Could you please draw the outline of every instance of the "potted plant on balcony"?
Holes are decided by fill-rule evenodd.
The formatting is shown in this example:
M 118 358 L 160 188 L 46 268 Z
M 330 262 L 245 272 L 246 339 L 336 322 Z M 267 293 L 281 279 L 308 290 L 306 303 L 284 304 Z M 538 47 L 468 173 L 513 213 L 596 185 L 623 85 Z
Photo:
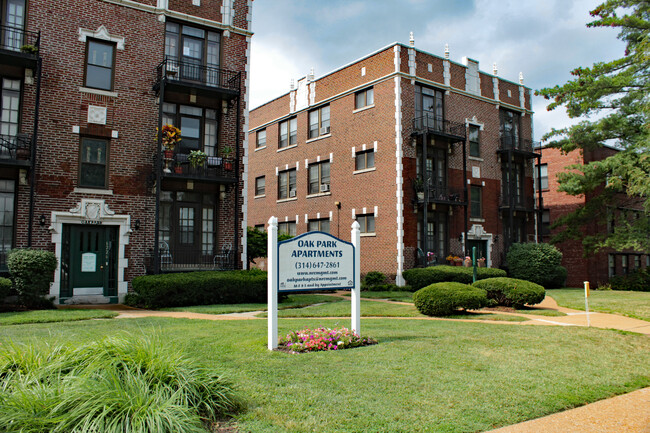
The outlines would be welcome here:
M 229 146 L 224 146 L 221 151 L 224 159 L 223 166 L 224 164 L 224 169 L 230 171 L 233 169 L 232 160 L 230 159 L 230 155 L 234 152 L 233 148 Z
M 202 167 L 204 166 L 207 160 L 207 154 L 204 152 L 200 150 L 194 150 L 189 153 L 188 158 L 189 163 L 191 167 L 195 168 Z
M 485 267 L 486 263 L 486 261 L 485 257 L 480 257 L 482 258 L 477 259 L 478 267 Z
M 418 200 L 420 201 L 424 200 L 424 183 L 422 179 L 418 177 L 413 179 L 413 186 L 417 196 Z
M 28 44 L 26 44 L 20 47 L 21 52 L 28 54 L 32 54 L 34 55 L 38 53 L 38 47 Z
M 162 143 L 164 150 L 164 155 L 165 159 L 173 159 L 173 152 L 176 146 L 181 140 L 181 130 L 178 128 L 170 124 L 167 124 L 162 127 Z M 156 140 L 159 138 L 156 134 Z

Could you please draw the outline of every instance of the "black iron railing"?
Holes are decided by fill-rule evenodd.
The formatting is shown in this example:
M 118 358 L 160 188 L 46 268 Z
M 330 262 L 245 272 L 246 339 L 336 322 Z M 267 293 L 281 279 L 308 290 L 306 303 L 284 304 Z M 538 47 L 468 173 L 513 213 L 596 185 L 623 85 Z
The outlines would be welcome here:
M 529 139 L 520 139 L 516 137 L 510 136 L 502 136 L 500 142 L 501 140 L 501 145 L 500 150 L 514 150 L 533 153 L 534 149 L 540 146 L 540 142 L 535 142 Z
M 30 153 L 32 137 L 28 134 L 20 133 L 15 135 L 0 135 L 0 160 L 30 160 Z
M 241 73 L 224 69 L 192 63 L 171 58 L 166 58 L 157 66 L 156 73 L 156 86 L 164 79 L 168 82 L 188 83 L 197 84 L 209 87 L 232 91 L 239 93 L 241 86 Z
M 40 32 L 27 31 L 21 28 L 3 25 L 0 25 L 0 49 L 25 53 L 37 56 L 40 45 Z
M 178 272 L 200 270 L 231 270 L 235 269 L 235 256 L 234 251 L 229 244 L 220 249 L 210 249 L 207 251 L 200 248 L 195 249 L 189 248 L 178 248 L 170 247 L 168 241 L 161 241 L 158 260 L 161 272 Z
M 466 135 L 466 128 L 465 124 L 446 120 L 444 118 L 430 115 L 423 115 L 425 116 L 420 116 L 413 119 L 413 131 L 417 133 L 425 132 L 448 136 L 464 140 Z
M 162 153 L 162 168 L 163 176 L 187 179 L 208 180 L 230 180 L 235 181 L 236 177 L 234 159 L 214 156 L 207 156 L 205 162 L 194 167 L 189 160 L 189 154 L 182 151 L 177 150 L 172 152 L 166 151 Z
M 501 208 L 508 208 L 512 207 L 516 210 L 533 211 L 535 207 L 535 198 L 531 196 L 527 196 L 515 195 L 511 196 L 505 193 L 501 195 L 499 204 Z
M 417 179 L 413 180 L 413 186 L 419 203 L 423 203 L 425 200 L 430 203 L 443 203 L 460 205 L 464 205 L 464 197 L 462 188 L 454 188 L 447 186 L 443 186 L 432 184 L 428 185 Z

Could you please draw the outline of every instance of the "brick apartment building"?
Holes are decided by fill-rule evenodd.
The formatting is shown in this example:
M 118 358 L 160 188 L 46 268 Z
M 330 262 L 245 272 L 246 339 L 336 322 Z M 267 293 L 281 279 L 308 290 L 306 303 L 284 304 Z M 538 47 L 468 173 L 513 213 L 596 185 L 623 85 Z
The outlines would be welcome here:
M 532 137 L 531 89 L 519 84 L 479 70 L 478 62 L 465 58 L 462 63 L 451 62 L 447 51 L 443 58 L 415 49 L 412 39 L 409 45 L 395 43 L 318 78 L 311 73 L 297 82 L 289 92 L 250 111 L 249 156 L 248 225 L 263 228 L 271 215 L 279 218 L 279 229 L 294 235 L 318 229 L 347 240 L 353 220 L 360 222 L 362 233 L 362 272 L 377 270 L 393 276 L 400 285 L 402 270 L 428 263 L 444 263 L 448 254 L 462 256 L 475 245 L 490 267 L 504 264 L 504 253 L 512 242 L 536 241 L 537 209 L 533 185 L 533 160 L 540 155 L 533 152 Z
M 250 38 L 252 0 L 1 0 L 0 79 L 2 87 L 0 135 L 0 269 L 6 271 L 6 253 L 10 248 L 31 246 L 55 252 L 59 262 L 50 294 L 60 302 L 115 302 L 127 293 L 130 280 L 141 274 L 184 270 L 241 267 L 245 243 L 243 230 L 244 176 L 243 158 L 246 147 L 248 58 Z M 171 155 L 161 152 L 162 136 L 156 137 L 156 129 L 170 123 L 181 129 L 182 139 Z M 188 165 L 188 154 L 193 150 L 203 150 L 208 158 L 195 167 Z
M 538 149 L 542 155 L 540 163 L 541 187 L 544 198 L 544 208 L 542 216 L 542 230 L 544 242 L 550 240 L 552 232 L 550 226 L 552 222 L 582 206 L 591 199 L 591 195 L 581 196 L 573 196 L 558 191 L 557 174 L 566 170 L 567 166 L 575 164 L 583 165 L 595 161 L 600 161 L 618 152 L 615 148 L 605 146 L 595 150 L 588 151 L 576 150 L 564 155 L 559 149 L 545 148 Z M 640 268 L 650 267 L 650 255 L 646 252 L 628 250 L 616 252 L 610 249 L 605 249 L 584 258 L 582 240 L 571 240 L 556 245 L 563 253 L 563 266 L 570 270 L 566 284 L 569 287 L 582 287 L 584 280 L 597 285 L 605 284 L 612 276 L 626 274 Z M 641 201 L 621 194 L 617 199 L 617 207 L 605 210 L 603 220 L 598 216 L 582 231 L 587 235 L 595 235 L 613 231 L 615 227 L 625 219 L 639 218 L 644 215 Z

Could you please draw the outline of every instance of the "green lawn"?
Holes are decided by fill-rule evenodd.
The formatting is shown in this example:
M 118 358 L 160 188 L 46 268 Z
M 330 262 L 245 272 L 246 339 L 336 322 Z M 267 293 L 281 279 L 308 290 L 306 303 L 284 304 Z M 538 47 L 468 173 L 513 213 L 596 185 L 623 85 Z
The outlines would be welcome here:
M 253 311 L 265 311 L 267 308 L 267 302 L 263 303 L 235 304 L 202 305 L 198 306 L 163 308 L 162 311 L 183 311 L 208 314 L 224 314 Z M 298 295 L 289 295 L 286 299 L 279 303 L 278 307 L 280 310 L 284 309 L 299 308 L 319 303 L 337 302 L 340 298 L 326 295 L 300 294 Z
M 46 323 L 84 320 L 106 318 L 113 318 L 119 314 L 113 311 L 93 309 L 83 310 L 70 309 L 68 310 L 43 310 L 20 312 L 12 312 L 0 313 L 0 325 L 10 325 L 34 323 Z
M 594 311 L 618 314 L 643 320 L 650 321 L 650 292 L 622 291 L 610 291 L 590 290 L 589 305 L 590 311 Z M 580 288 L 576 289 L 566 288 L 562 289 L 547 290 L 547 295 L 554 299 L 560 306 L 580 310 L 585 310 L 585 306 L 584 289 Z
M 380 291 L 376 292 L 370 291 L 361 291 L 361 298 L 376 299 L 384 299 L 393 301 L 406 302 L 413 302 L 412 297 L 413 293 L 406 291 Z M 350 296 L 350 293 L 346 293 L 345 296 Z
M 650 385 L 650 338 L 593 328 L 540 327 L 423 320 L 361 319 L 362 334 L 378 338 L 379 345 L 336 352 L 325 352 L 294 355 L 266 350 L 266 321 L 209 321 L 161 318 L 60 323 L 55 326 L 35 324 L 0 327 L 0 345 L 9 341 L 81 344 L 123 331 L 138 334 L 156 332 L 167 341 L 179 345 L 217 371 L 225 371 L 247 401 L 249 409 L 236 417 L 239 429 L 258 433 L 307 432 L 478 432 L 535 418 Z M 348 325 L 348 321 L 320 319 L 280 319 L 280 335 L 305 327 Z
M 336 302 L 332 302 L 320 305 L 314 305 L 303 308 L 282 310 L 278 312 L 278 317 L 349 317 L 351 313 L 351 301 L 339 298 Z M 418 312 L 414 305 L 404 305 L 373 301 L 361 301 L 361 316 L 396 317 L 426 317 Z

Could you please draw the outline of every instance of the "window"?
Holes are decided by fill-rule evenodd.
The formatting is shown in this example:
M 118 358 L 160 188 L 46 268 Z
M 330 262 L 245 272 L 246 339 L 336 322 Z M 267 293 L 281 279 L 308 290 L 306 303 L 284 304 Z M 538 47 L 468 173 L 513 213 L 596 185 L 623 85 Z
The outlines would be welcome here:
M 265 225 L 263 224 L 257 224 L 253 227 L 257 230 L 261 232 L 265 232 L 266 230 Z
M 308 174 L 308 194 L 312 194 L 325 193 L 330 191 L 330 165 L 329 161 L 310 164 Z
M 284 148 L 291 145 L 295 145 L 297 142 L 297 118 L 293 118 L 286 121 L 280 122 L 279 127 L 280 131 L 279 136 L 279 148 Z
M 469 125 L 469 156 L 476 157 L 480 157 L 480 150 L 479 135 L 480 127 L 473 125 Z
M 15 180 L 0 179 L 0 270 L 7 271 L 6 259 L 8 252 L 13 248 L 14 223 L 15 201 Z
M 542 211 L 541 226 L 541 232 L 542 236 L 546 236 L 551 234 L 551 230 L 550 225 L 551 227 L 550 218 L 550 210 L 546 209 Z
M 512 203 L 517 206 L 520 206 L 524 204 L 524 184 L 525 186 L 524 178 L 525 173 L 524 165 L 512 163 L 510 167 L 512 170 L 512 180 L 511 178 L 508 164 L 506 162 L 502 167 L 502 198 L 503 204 L 508 206 Z
M 220 74 L 218 70 L 220 63 L 220 49 L 221 37 L 220 33 L 171 22 L 167 22 L 165 38 L 165 54 L 169 62 L 167 66 L 168 70 L 172 69 L 176 71 L 180 68 L 180 78 L 193 81 L 198 81 L 208 85 L 220 85 Z
M 255 179 L 255 196 L 260 196 L 265 195 L 265 176 L 260 176 Z
M 626 255 L 622 255 L 621 258 L 621 262 L 622 272 L 625 276 L 626 275 L 629 273 L 628 262 L 628 256 Z
M 261 148 L 266 146 L 266 129 L 263 129 L 256 132 L 256 148 Z
M 88 39 L 87 43 L 85 87 L 110 91 L 113 90 L 114 60 L 115 44 L 92 39 Z
M 278 233 L 286 234 L 292 236 L 296 236 L 296 223 L 294 222 L 280 222 L 278 225 Z
M 308 223 L 308 230 L 309 232 L 316 231 L 321 231 L 326 233 L 330 233 L 330 223 L 329 219 L 317 219 L 315 220 L 309 220 Z
M 358 109 L 374 105 L 374 92 L 373 88 L 369 88 L 358 92 L 355 95 L 355 109 Z
M 507 149 L 519 148 L 519 136 L 520 114 L 506 110 L 500 110 L 500 131 L 502 148 Z
M 19 129 L 19 120 L 21 93 L 20 95 L 21 83 L 19 80 L 14 80 L 2 78 L 2 93 L 0 101 L 1 112 L 0 121 L 0 134 L 6 139 L 8 138 L 12 139 L 17 136 Z M 8 150 L 4 146 L 0 148 L 0 155 Z
M 107 188 L 107 158 L 108 140 L 89 138 L 82 138 L 81 145 L 81 151 L 79 169 L 79 186 L 94 188 Z
M 608 275 L 610 278 L 616 275 L 616 268 L 615 257 L 613 254 L 609 254 L 608 257 Z
M 200 107 L 185 105 L 180 105 L 168 103 L 163 103 L 163 124 L 171 124 L 182 130 L 182 140 L 177 148 L 177 152 L 183 154 L 188 154 L 193 150 L 203 150 L 209 157 L 217 156 L 218 140 L 218 123 L 216 110 L 212 109 L 204 109 Z
M 415 123 L 416 129 L 432 129 L 436 131 L 444 131 L 444 102 L 443 98 L 444 92 L 440 90 L 417 85 L 415 87 Z
M 24 40 L 25 8 L 25 0 L 6 0 L 5 5 L 5 9 L 0 13 L 3 17 L 2 24 L 5 26 L 4 33 L 2 37 L 2 48 L 14 51 L 19 51 L 21 47 L 25 44 Z
M 355 168 L 357 170 L 362 170 L 371 168 L 375 166 L 375 155 L 374 148 L 370 150 L 364 151 L 356 153 Z
M 278 198 L 279 200 L 296 197 L 296 169 L 292 169 L 286 171 L 280 172 L 278 176 Z
M 360 232 L 368 234 L 375 232 L 375 218 L 374 214 L 369 214 L 367 215 L 357 215 L 356 219 L 360 226 Z
M 539 170 L 540 168 L 539 174 L 541 182 L 541 189 L 544 190 L 548 190 L 549 186 L 548 179 L 548 165 L 546 164 L 542 164 L 539 166 Z
M 482 218 L 482 190 L 481 186 L 471 185 L 470 210 L 470 218 Z
M 320 136 L 326 135 L 330 133 L 330 106 L 326 105 L 315 110 L 309 112 L 309 139 L 316 138 Z

